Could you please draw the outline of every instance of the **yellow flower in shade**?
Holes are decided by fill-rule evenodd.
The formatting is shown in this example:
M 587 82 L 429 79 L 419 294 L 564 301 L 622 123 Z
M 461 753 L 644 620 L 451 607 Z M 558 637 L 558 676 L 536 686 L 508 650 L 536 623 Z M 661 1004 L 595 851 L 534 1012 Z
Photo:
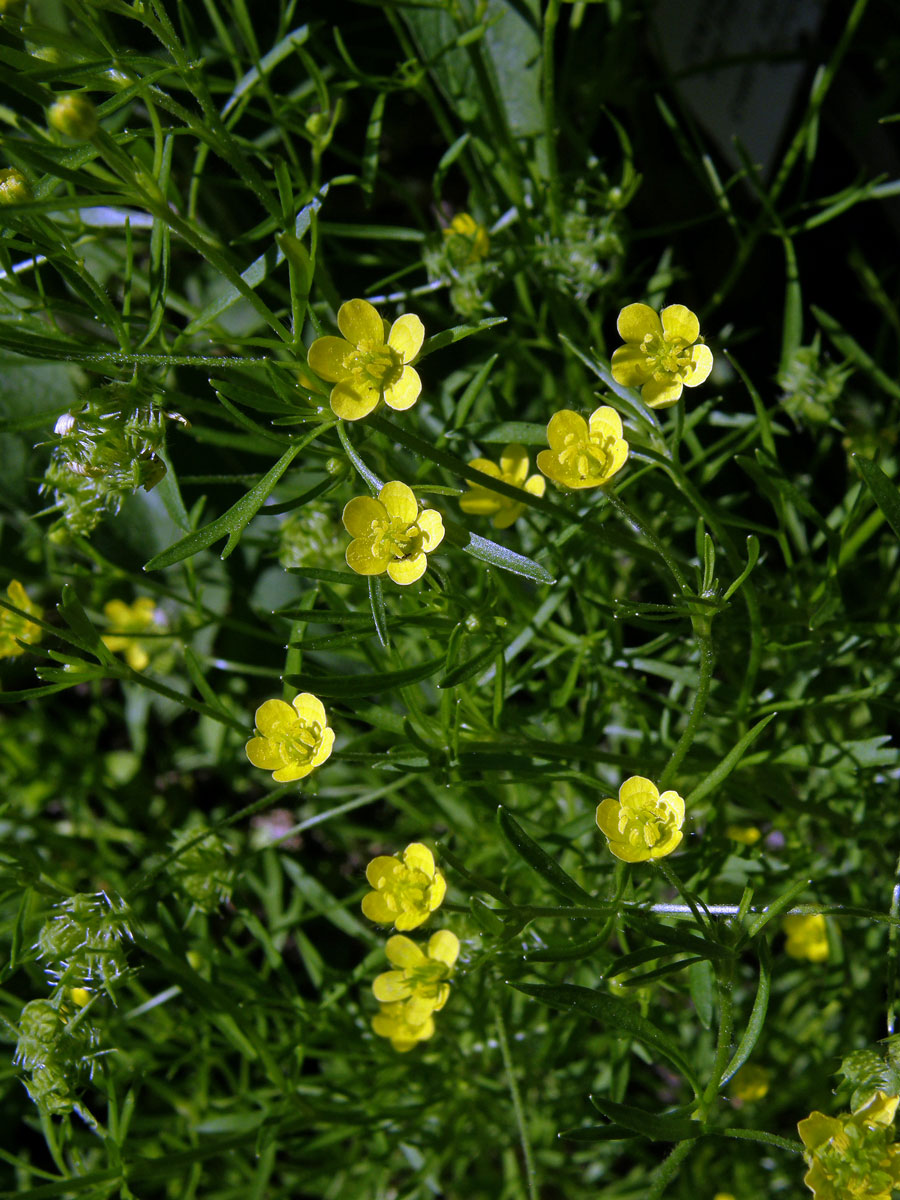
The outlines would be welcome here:
M 476 458 L 469 461 L 468 465 L 513 487 L 519 488 L 532 495 L 543 496 L 546 486 L 544 478 L 539 474 L 528 477 L 529 457 L 525 447 L 518 444 L 510 444 L 505 447 L 501 455 L 499 467 L 491 461 L 483 458 Z M 480 483 L 469 483 L 470 492 L 460 497 L 460 507 L 469 515 L 492 516 L 492 525 L 499 529 L 508 528 L 525 510 L 527 505 L 493 491 Z
M 405 483 L 395 481 L 384 484 L 377 497 L 354 497 L 344 508 L 342 518 L 345 528 L 353 539 L 346 550 L 346 560 L 351 569 L 363 575 L 377 575 L 386 572 L 395 583 L 405 585 L 415 582 L 424 574 L 427 566 L 427 554 L 433 552 L 442 541 L 445 533 L 441 515 L 435 510 L 427 509 L 420 511 L 414 493 Z
M 762 836 L 761 831 L 756 827 L 752 826 L 730 825 L 725 830 L 726 835 L 729 839 L 748 846 L 752 846 L 758 842 Z
M 621 418 L 612 407 L 603 406 L 594 411 L 587 422 L 576 412 L 563 409 L 552 416 L 546 429 L 550 449 L 541 451 L 537 457 L 537 466 L 542 473 L 561 486 L 572 489 L 604 486 L 626 461 L 629 451 L 628 443 L 624 439 Z
M 798 1123 L 798 1131 L 805 1148 L 804 1157 L 809 1168 L 803 1182 L 813 1192 L 814 1200 L 890 1200 L 894 1190 L 900 1186 L 900 1147 L 894 1144 L 894 1118 L 899 1098 L 879 1091 L 855 1112 L 832 1118 L 816 1111 Z
M 403 1052 L 411 1050 L 418 1042 L 429 1039 L 433 1036 L 435 1029 L 433 1017 L 429 1014 L 423 1022 L 416 1024 L 410 1022 L 406 1014 L 406 1005 L 402 1002 L 394 1002 L 381 1005 L 379 1013 L 372 1019 L 372 1028 L 378 1036 L 390 1039 L 394 1049 Z
M 448 981 L 458 956 L 460 947 L 458 937 L 448 930 L 441 930 L 431 936 L 424 951 L 412 940 L 402 935 L 396 935 L 388 939 L 385 948 L 386 957 L 396 969 L 377 976 L 373 983 L 373 991 L 376 999 L 383 1004 L 402 1002 L 404 1006 L 404 1019 L 413 1026 L 422 1024 L 435 1012 L 443 1008 L 449 996 L 450 986 Z
M 822 962 L 828 960 L 829 952 L 825 918 L 820 914 L 787 916 L 783 922 L 783 930 L 787 936 L 785 951 L 789 956 L 799 959 L 807 959 L 814 962 Z
M 362 902 L 362 911 L 367 918 L 379 924 L 393 924 L 398 930 L 409 931 L 421 925 L 441 904 L 446 892 L 446 879 L 436 867 L 431 851 L 424 844 L 412 843 L 403 851 L 402 856 L 378 856 L 369 863 L 366 872 L 367 881 L 375 890 L 366 894 Z
M 334 414 L 345 420 L 358 420 L 370 414 L 383 401 L 394 410 L 406 410 L 416 403 L 421 391 L 421 379 L 411 364 L 421 349 L 424 339 L 424 326 L 417 316 L 409 314 L 399 317 L 390 327 L 370 303 L 362 299 L 354 299 L 343 303 L 336 318 L 343 337 L 327 336 L 316 339 L 309 348 L 307 360 L 310 368 L 323 379 L 334 384 L 329 400 Z
M 153 599 L 149 597 L 139 597 L 131 606 L 119 599 L 110 600 L 104 607 L 104 613 L 116 632 L 102 636 L 102 640 L 109 650 L 116 652 L 123 651 L 128 665 L 134 671 L 143 671 L 151 661 L 148 647 L 153 649 L 153 640 L 141 639 L 139 635 L 159 630 L 164 623 Z
M 317 697 L 309 693 L 299 693 L 290 704 L 278 699 L 267 700 L 256 710 L 255 721 L 258 734 L 246 744 L 247 757 L 254 766 L 273 771 L 273 779 L 280 783 L 302 779 L 331 756 L 334 740 L 334 732 L 328 725 L 324 706 Z
M 490 240 L 486 229 L 469 214 L 464 212 L 456 215 L 447 227 L 443 231 L 443 235 L 446 240 L 448 250 L 456 266 L 463 266 L 480 261 L 486 257 L 490 248 Z
M 615 350 L 611 360 L 611 372 L 616 382 L 629 387 L 641 387 L 643 402 L 653 409 L 671 406 L 680 398 L 684 386 L 696 387 L 708 379 L 713 363 L 713 355 L 706 345 L 699 341 L 699 323 L 695 314 L 683 305 L 672 305 L 663 309 L 659 315 L 647 305 L 635 302 L 621 309 L 616 328 L 626 344 Z
M 25 652 L 19 641 L 29 644 L 37 644 L 41 639 L 44 633 L 38 625 L 6 609 L 0 609 L 0 657 L 17 657 Z M 21 583 L 17 580 L 12 580 L 7 587 L 6 594 L 8 601 L 17 608 L 39 619 L 43 618 L 42 610 L 30 600 Z
M 730 1092 L 732 1098 L 743 1103 L 751 1103 L 762 1099 L 768 1094 L 771 1074 L 766 1068 L 752 1064 L 747 1064 L 739 1070 L 732 1080 Z
M 596 823 L 609 841 L 609 849 L 618 858 L 628 862 L 636 862 L 659 858 L 671 853 L 681 842 L 685 810 L 684 800 L 676 791 L 668 790 L 660 794 L 656 786 L 644 777 L 632 776 L 620 786 L 618 800 L 606 798 L 597 806 Z
M 734 1195 L 730 1193 L 717 1193 L 714 1198 L 714 1200 L 735 1200 Z

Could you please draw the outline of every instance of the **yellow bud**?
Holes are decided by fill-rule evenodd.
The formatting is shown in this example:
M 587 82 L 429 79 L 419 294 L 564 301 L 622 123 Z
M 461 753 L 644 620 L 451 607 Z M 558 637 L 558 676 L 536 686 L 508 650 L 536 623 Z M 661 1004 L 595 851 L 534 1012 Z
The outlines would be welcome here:
M 0 205 L 12 205 L 26 202 L 32 198 L 32 192 L 27 180 L 21 171 L 15 168 L 0 170 Z
M 85 95 L 78 93 L 70 93 L 62 96 L 53 104 L 48 113 L 48 121 L 52 128 L 68 137 L 78 141 L 86 141 L 91 139 L 97 131 L 98 123 L 95 107 Z

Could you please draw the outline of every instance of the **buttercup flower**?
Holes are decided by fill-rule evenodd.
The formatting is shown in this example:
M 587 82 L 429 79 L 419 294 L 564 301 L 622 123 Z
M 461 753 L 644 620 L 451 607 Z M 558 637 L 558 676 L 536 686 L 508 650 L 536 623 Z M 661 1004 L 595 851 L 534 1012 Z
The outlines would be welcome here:
M 611 360 L 611 372 L 615 380 L 624 386 L 641 387 L 643 402 L 653 409 L 671 406 L 680 398 L 684 386 L 696 387 L 708 378 L 713 364 L 713 355 L 706 345 L 699 341 L 699 323 L 695 314 L 683 305 L 672 305 L 663 309 L 659 315 L 646 304 L 634 303 L 621 309 L 616 328 L 626 344 L 615 350 Z
M 760 839 L 762 835 L 760 830 L 756 827 L 752 826 L 730 825 L 726 827 L 725 834 L 731 840 L 749 846 L 756 844 Z
M 412 843 L 406 847 L 401 858 L 397 856 L 378 856 L 369 863 L 366 872 L 368 882 L 375 890 L 366 894 L 362 901 L 362 911 L 368 919 L 381 924 L 393 924 L 398 930 L 407 931 L 418 927 L 441 905 L 446 892 L 446 881 L 441 872 L 436 869 L 433 854 L 424 844 Z
M 433 1018 L 430 1014 L 419 1024 L 412 1024 L 407 1017 L 405 1004 L 401 1002 L 394 1002 L 381 1005 L 379 1013 L 372 1019 L 372 1028 L 378 1036 L 390 1039 L 394 1049 L 401 1052 L 409 1051 L 420 1041 L 427 1040 L 433 1036 L 435 1029 Z
M 532 495 L 543 496 L 546 486 L 544 478 L 539 474 L 528 477 L 529 457 L 524 445 L 510 444 L 505 447 L 501 455 L 499 467 L 491 461 L 483 458 L 476 458 L 469 461 L 468 465 L 511 486 L 519 488 Z M 478 483 L 469 483 L 470 492 L 460 498 L 460 506 L 464 512 L 474 515 L 491 516 L 493 526 L 498 529 L 508 528 L 526 510 L 526 504 L 517 502 Z
M 480 261 L 489 254 L 490 242 L 487 230 L 468 213 L 463 212 L 456 215 L 447 227 L 443 231 L 449 253 L 456 266 L 463 266 Z
M 894 1189 L 900 1186 L 900 1146 L 895 1145 L 893 1122 L 899 1098 L 878 1091 L 856 1112 L 832 1118 L 816 1111 L 798 1123 L 798 1131 L 805 1147 L 804 1158 L 810 1169 L 804 1177 L 804 1183 L 813 1192 L 814 1200 L 890 1200 Z
M 424 339 L 424 327 L 418 316 L 407 314 L 400 317 L 390 326 L 370 303 L 362 299 L 354 299 L 343 303 L 336 318 L 343 337 L 327 336 L 316 339 L 309 348 L 307 360 L 310 368 L 323 379 L 334 384 L 330 398 L 331 409 L 339 418 L 357 420 L 369 415 L 382 400 L 392 409 L 405 410 L 414 405 L 421 391 L 421 379 L 411 364 L 421 349 Z
M 149 597 L 139 597 L 131 606 L 119 599 L 110 600 L 104 607 L 104 613 L 116 632 L 102 636 L 102 642 L 113 652 L 124 651 L 128 666 L 135 671 L 142 671 L 149 665 L 150 657 L 147 647 L 153 647 L 153 642 L 147 639 L 141 639 L 138 635 L 158 630 L 164 623 L 160 618 L 155 601 Z
M 577 412 L 563 409 L 552 416 L 546 428 L 550 449 L 541 451 L 537 457 L 537 466 L 542 473 L 558 484 L 571 489 L 603 486 L 622 466 L 628 457 L 629 447 L 624 439 L 621 418 L 612 407 L 604 406 L 594 410 L 587 423 Z
M 373 983 L 373 993 L 380 1003 L 402 1002 L 404 1006 L 404 1018 L 411 1026 L 419 1025 L 426 1021 L 432 1013 L 444 1007 L 449 996 L 450 988 L 448 980 L 458 956 L 460 947 L 458 938 L 451 931 L 441 930 L 431 936 L 424 952 L 414 941 L 402 935 L 396 935 L 388 939 L 385 949 L 388 960 L 398 969 L 386 972 L 376 977 Z
M 377 499 L 370 497 L 354 497 L 344 508 L 342 518 L 346 530 L 353 538 L 346 551 L 346 560 L 351 569 L 363 575 L 376 575 L 386 572 L 395 583 L 406 585 L 418 580 L 426 570 L 428 553 L 433 552 L 444 538 L 443 520 L 436 510 L 427 509 L 420 511 L 414 493 L 405 483 L 395 481 L 384 484 Z
M 609 849 L 617 858 L 630 862 L 645 861 L 662 857 L 672 852 L 681 842 L 685 810 L 684 800 L 676 791 L 668 790 L 660 794 L 656 786 L 644 777 L 632 776 L 620 785 L 618 801 L 608 797 L 597 806 L 596 823 L 609 841 Z
M 799 959 L 807 959 L 814 962 L 822 962 L 828 960 L 829 952 L 825 918 L 821 913 L 810 915 L 792 915 L 785 918 L 782 927 L 787 936 L 785 951 L 789 956 Z
M 36 644 L 41 640 L 43 632 L 39 626 L 6 609 L 0 609 L 0 657 L 17 657 L 25 652 L 17 640 L 30 644 Z M 37 618 L 42 618 L 42 610 L 30 600 L 21 583 L 17 580 L 12 580 L 5 591 L 9 602 L 21 610 Z
M 749 1103 L 757 1101 L 765 1097 L 768 1093 L 771 1074 L 766 1068 L 752 1064 L 747 1064 L 738 1071 L 731 1083 L 730 1092 L 732 1098 L 743 1103 Z
M 253 765 L 272 772 L 275 782 L 288 782 L 302 779 L 331 756 L 334 740 L 334 732 L 328 725 L 324 706 L 317 697 L 309 693 L 299 693 L 290 704 L 278 699 L 267 700 L 256 710 L 255 719 L 258 735 L 247 742 L 245 750 L 248 758 Z

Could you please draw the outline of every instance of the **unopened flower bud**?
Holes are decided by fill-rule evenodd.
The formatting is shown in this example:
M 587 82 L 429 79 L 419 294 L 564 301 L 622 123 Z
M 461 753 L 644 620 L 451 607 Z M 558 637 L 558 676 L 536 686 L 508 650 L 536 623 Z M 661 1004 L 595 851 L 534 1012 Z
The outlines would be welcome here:
M 78 93 L 70 93 L 62 96 L 53 104 L 48 113 L 48 121 L 51 127 L 68 137 L 78 141 L 89 141 L 98 130 L 98 120 L 94 105 L 85 95 Z
M 31 189 L 26 178 L 22 172 L 15 168 L 8 168 L 0 171 L 0 205 L 11 205 L 29 201 L 32 197 Z

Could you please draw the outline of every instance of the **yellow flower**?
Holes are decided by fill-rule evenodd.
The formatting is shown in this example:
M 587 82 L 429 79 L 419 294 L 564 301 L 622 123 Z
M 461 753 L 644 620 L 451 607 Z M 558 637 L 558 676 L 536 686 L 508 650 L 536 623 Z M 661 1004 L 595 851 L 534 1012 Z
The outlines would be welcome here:
M 594 411 L 587 422 L 576 412 L 564 409 L 554 414 L 548 423 L 547 434 L 550 449 L 541 451 L 537 457 L 537 466 L 544 475 L 563 487 L 575 489 L 601 486 L 607 483 L 626 461 L 629 451 L 628 443 L 622 436 L 622 422 L 617 412 L 610 407 L 603 406 Z
M 82 987 L 73 987 L 67 989 L 68 996 L 74 1004 L 80 1007 L 85 1007 L 91 998 L 91 993 L 86 989 Z
M 442 541 L 445 533 L 441 515 L 435 510 L 425 509 L 420 512 L 414 493 L 406 484 L 393 480 L 382 487 L 377 499 L 370 497 L 356 497 L 350 500 L 343 510 L 342 519 L 346 529 L 353 539 L 346 550 L 346 560 L 351 569 L 362 575 L 377 575 L 386 572 L 394 582 L 405 586 L 417 580 L 426 572 L 427 554 L 433 552 Z
M 728 1193 L 720 1193 L 715 1194 L 714 1200 L 735 1200 L 734 1194 Z
M 713 365 L 713 355 L 706 345 L 699 341 L 699 323 L 695 314 L 683 305 L 670 305 L 658 315 L 646 304 L 634 303 L 622 309 L 617 320 L 617 330 L 626 343 L 614 351 L 611 361 L 611 372 L 615 380 L 624 386 L 641 387 L 643 400 L 651 409 L 671 406 L 680 398 L 684 386 L 695 387 L 707 380 Z
M 684 800 L 676 791 L 668 790 L 661 794 L 653 783 L 644 777 L 634 776 L 623 782 L 619 790 L 619 799 L 606 798 L 597 806 L 596 823 L 609 841 L 609 849 L 618 858 L 631 863 L 666 856 L 679 845 L 683 836 L 681 830 L 685 814 Z
M 824 915 L 819 914 L 806 915 L 793 915 L 785 918 L 782 927 L 787 936 L 785 951 L 789 956 L 799 959 L 807 959 L 814 962 L 823 962 L 829 958 L 829 949 Z
M 803 1180 L 817 1200 L 890 1200 L 893 1190 L 900 1185 L 900 1146 L 893 1144 L 894 1134 L 893 1122 L 899 1099 L 879 1091 L 855 1112 L 832 1118 L 816 1111 L 798 1123 L 798 1131 L 805 1147 L 804 1156 L 809 1169 Z
M 499 467 L 491 461 L 483 458 L 476 458 L 469 461 L 468 465 L 513 487 L 519 488 L 532 495 L 543 496 L 545 489 L 545 480 L 539 474 L 528 477 L 529 457 L 524 445 L 510 444 L 505 447 L 501 455 Z M 526 509 L 526 505 L 498 493 L 479 483 L 469 483 L 470 493 L 460 497 L 460 505 L 463 511 L 471 515 L 491 516 L 493 527 L 503 529 L 513 524 Z
M 381 1005 L 379 1013 L 372 1019 L 372 1028 L 378 1036 L 390 1039 L 394 1049 L 401 1052 L 409 1051 L 420 1041 L 427 1040 L 433 1036 L 435 1029 L 433 1018 L 430 1014 L 421 1024 L 411 1024 L 407 1017 L 405 1004 L 401 1001 Z
M 752 1064 L 747 1064 L 739 1070 L 732 1081 L 730 1091 L 732 1098 L 743 1103 L 749 1103 L 757 1101 L 765 1097 L 769 1091 L 770 1073 L 766 1068 Z
M 16 640 L 31 644 L 39 643 L 43 635 L 42 629 L 27 619 L 5 609 L 0 609 L 0 658 L 21 656 L 25 651 Z M 36 618 L 42 619 L 42 610 L 30 600 L 21 583 L 17 580 L 12 580 L 5 591 L 8 601 L 16 607 Z
M 368 882 L 375 890 L 366 894 L 362 902 L 362 912 L 368 919 L 381 924 L 393 924 L 398 930 L 407 931 L 418 927 L 441 905 L 446 892 L 446 880 L 437 868 L 431 851 L 422 843 L 412 843 L 406 847 L 401 859 L 397 856 L 378 856 L 369 863 L 366 872 Z
M 135 636 L 159 629 L 164 623 L 153 599 L 149 597 L 139 597 L 131 606 L 119 599 L 110 600 L 104 607 L 104 613 L 115 629 L 116 633 L 103 635 L 102 640 L 109 650 L 115 652 L 124 651 L 128 666 L 135 671 L 144 671 L 151 660 L 147 647 L 153 648 L 153 641 Z
M 412 940 L 402 935 L 396 935 L 388 939 L 385 948 L 386 957 L 398 969 L 386 972 L 376 977 L 372 985 L 375 997 L 381 1003 L 403 1002 L 405 1020 L 412 1026 L 420 1025 L 446 1004 L 450 990 L 449 979 L 458 956 L 460 947 L 458 937 L 448 930 L 441 930 L 431 936 L 424 951 Z
M 309 693 L 299 693 L 290 704 L 278 699 L 267 700 L 256 710 L 255 723 L 259 735 L 249 740 L 246 746 L 247 757 L 254 766 L 273 771 L 273 779 L 280 783 L 302 779 L 331 756 L 334 740 L 334 732 L 328 725 L 324 706 L 317 697 Z
M 757 827 L 751 826 L 729 825 L 725 831 L 727 837 L 731 840 L 750 846 L 758 842 L 762 835 L 760 830 Z
M 343 338 L 327 336 L 316 339 L 309 348 L 307 360 L 310 368 L 323 379 L 335 384 L 330 397 L 331 408 L 338 417 L 347 420 L 357 420 L 369 415 L 382 400 L 392 409 L 405 410 L 414 405 L 421 391 L 421 379 L 411 364 L 421 349 L 424 339 L 424 328 L 419 318 L 411 314 L 402 315 L 390 327 L 370 303 L 362 299 L 354 299 L 342 304 L 337 319 Z
M 456 215 L 443 232 L 451 256 L 456 266 L 463 266 L 480 261 L 486 257 L 490 248 L 490 240 L 486 229 L 469 214 L 464 212 Z

